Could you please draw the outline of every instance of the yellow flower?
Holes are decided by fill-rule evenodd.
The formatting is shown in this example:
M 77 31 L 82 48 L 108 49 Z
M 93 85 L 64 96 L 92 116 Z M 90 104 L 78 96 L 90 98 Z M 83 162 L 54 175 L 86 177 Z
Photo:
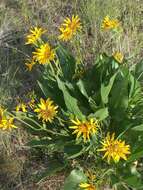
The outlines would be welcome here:
M 63 28 L 62 26 L 59 30 L 60 30 L 61 34 L 59 37 L 60 40 L 66 41 L 70 40 L 73 36 L 73 34 L 71 30 Z
M 114 58 L 117 62 L 122 63 L 124 58 L 123 54 L 120 52 L 115 52 L 113 55 Z
M 86 183 L 82 183 L 78 186 L 82 189 L 87 190 L 96 190 L 95 186 L 91 185 L 93 184 Z
M 0 105 L 0 122 L 1 124 L 4 114 L 4 110 Z
M 40 100 L 40 104 L 38 104 L 38 108 L 37 108 L 33 111 L 39 113 L 38 116 L 39 119 L 42 118 L 42 121 L 47 121 L 45 122 L 49 121 L 51 124 L 54 118 L 57 114 L 58 111 L 57 110 L 58 106 L 53 105 L 53 101 L 49 98 L 46 100 L 45 101 L 42 97 Z
M 39 62 L 39 64 L 44 64 L 48 63 L 48 64 L 52 61 L 54 60 L 55 56 L 55 51 L 50 47 L 51 46 L 47 43 L 42 45 L 38 48 L 36 48 L 36 52 L 33 52 L 33 56 L 34 54 L 33 58 Z
M 1 123 L 0 124 L 0 128 L 3 130 L 11 130 L 13 128 L 17 128 L 14 124 L 13 120 L 14 122 L 14 118 L 10 117 L 12 118 L 7 119 L 3 119 Z
M 102 28 L 106 30 L 113 29 L 114 29 L 118 28 L 119 25 L 119 21 L 116 19 L 109 19 L 111 18 L 107 15 L 104 19 L 102 24 Z
M 27 112 L 27 105 L 23 103 L 19 103 L 16 107 L 16 111 L 19 112 L 17 111 Z
M 118 28 L 120 24 L 120 23 L 117 19 L 113 19 L 112 21 L 112 25 L 113 29 Z
M 28 70 L 31 71 L 33 67 L 36 63 L 34 59 L 30 60 L 27 60 L 27 63 L 24 64 L 26 65 Z
M 97 133 L 99 126 L 99 124 L 97 120 L 91 119 L 89 121 L 85 120 L 87 121 L 81 121 L 77 119 L 75 120 L 71 120 L 71 122 L 75 125 L 73 126 L 68 127 L 75 130 L 74 131 L 72 134 L 77 134 L 77 138 L 75 139 L 77 139 L 82 135 L 85 143 L 88 140 L 90 140 L 90 136 L 93 134 Z
M 46 32 L 47 31 L 42 29 L 42 28 L 35 27 L 31 29 L 29 33 L 28 35 L 27 33 L 26 40 L 26 44 L 36 44 L 37 40 L 38 40 L 42 37 L 40 36 Z
M 68 18 L 64 19 L 64 22 L 59 29 L 61 33 L 61 36 L 60 34 L 59 39 L 64 40 L 62 41 L 67 41 L 71 39 L 76 33 L 78 31 L 82 28 L 81 25 L 80 19 L 77 14 L 76 16 L 73 15 L 71 19 L 67 17 Z
M 110 137 L 110 134 L 108 133 L 105 139 L 102 143 L 103 147 L 100 149 L 98 150 L 101 151 L 105 152 L 104 157 L 103 155 L 103 160 L 106 156 L 107 158 L 108 163 L 110 163 L 110 160 L 113 159 L 115 163 L 119 162 L 119 161 L 121 158 L 125 160 L 127 160 L 127 155 L 131 153 L 130 150 L 130 146 L 125 144 L 125 141 L 120 141 L 122 140 L 115 139 L 115 133 L 113 133 Z
M 73 14 L 71 19 L 67 17 L 64 21 L 64 23 L 62 25 L 65 27 L 70 29 L 74 32 L 75 32 L 80 29 L 81 29 L 81 24 L 79 16 L 77 14 L 75 17 Z

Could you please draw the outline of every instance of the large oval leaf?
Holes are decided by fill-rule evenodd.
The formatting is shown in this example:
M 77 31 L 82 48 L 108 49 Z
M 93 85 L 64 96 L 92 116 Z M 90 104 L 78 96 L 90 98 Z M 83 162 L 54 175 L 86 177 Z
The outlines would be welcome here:
M 64 188 L 64 190 L 77 190 L 79 186 L 80 183 L 85 182 L 86 182 L 87 178 L 86 178 L 85 174 L 84 174 L 82 169 L 76 169 L 72 171 L 65 181 Z
M 70 94 L 64 82 L 57 77 L 58 86 L 61 91 L 62 91 L 64 98 L 65 103 L 68 110 L 69 111 L 73 114 L 80 119 L 83 119 L 84 117 L 80 109 L 79 108 L 77 99 L 70 95 Z
M 108 85 L 105 86 L 104 84 L 101 84 L 101 95 L 103 103 L 106 103 L 104 104 L 108 103 L 108 97 L 113 85 L 114 81 L 116 77 L 117 73 L 115 73 L 110 79 Z

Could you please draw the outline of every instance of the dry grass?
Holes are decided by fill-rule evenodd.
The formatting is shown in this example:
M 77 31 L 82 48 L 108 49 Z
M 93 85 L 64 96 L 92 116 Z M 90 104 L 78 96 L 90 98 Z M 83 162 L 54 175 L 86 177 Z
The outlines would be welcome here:
M 141 58 L 142 60 L 143 35 L 142 31 L 143 21 L 142 22 L 143 14 L 143 1 L 141 0 L 108 0 L 104 1 L 96 0 L 90 0 L 86 1 L 83 0 L 81 4 L 83 3 L 83 4 L 80 8 L 81 15 L 83 18 L 85 23 L 86 37 L 86 44 L 90 44 L 91 51 L 91 55 L 92 54 L 96 56 L 99 52 L 106 52 L 110 54 L 115 51 L 121 51 L 129 61 L 131 63 L 129 64 L 137 63 Z M 122 28 L 123 28 L 123 32 L 115 36 L 109 34 L 101 31 L 101 23 L 103 19 L 106 15 L 108 15 L 114 18 L 116 18 L 120 20 Z M 85 49 L 90 49 L 85 44 Z

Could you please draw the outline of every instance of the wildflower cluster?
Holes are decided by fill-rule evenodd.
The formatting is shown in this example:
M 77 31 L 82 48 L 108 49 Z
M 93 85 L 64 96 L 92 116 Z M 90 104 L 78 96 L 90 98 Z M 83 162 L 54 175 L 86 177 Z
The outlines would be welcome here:
M 35 46 L 35 51 L 31 54 L 33 54 L 32 59 L 28 59 L 26 63 L 25 64 L 27 67 L 30 72 L 36 63 L 43 64 L 41 65 L 49 64 L 54 61 L 56 57 L 55 51 L 56 50 L 52 48 L 48 42 L 43 42 L 42 37 L 42 35 L 46 33 L 47 31 L 39 27 L 33 27 L 27 35 L 26 38 L 26 44 L 28 45 L 30 44 Z M 73 15 L 71 19 L 70 18 L 66 18 L 64 21 L 64 22 L 59 29 L 61 33 L 58 38 L 61 40 L 66 41 L 71 40 L 77 33 L 82 27 L 81 28 L 81 23 L 79 18 L 76 14 L 76 16 Z
M 39 64 L 44 70 L 38 82 L 40 88 L 43 93 L 37 93 L 36 100 L 32 98 L 26 103 L 20 101 L 15 110 L 24 112 L 21 117 L 31 130 L 36 136 L 34 140 L 34 147 L 38 146 L 43 147 L 52 152 L 58 153 L 62 157 L 63 163 L 62 169 L 70 163 L 74 168 L 64 185 L 64 190 L 69 190 L 69 183 L 74 189 L 81 190 L 96 190 L 112 180 L 113 173 L 119 185 L 121 179 L 123 179 L 127 172 L 119 173 L 122 166 L 126 170 L 131 170 L 127 165 L 130 160 L 134 161 L 138 158 L 136 156 L 132 157 L 132 152 L 137 151 L 135 146 L 131 138 L 138 139 L 138 135 L 134 134 L 133 128 L 137 125 L 141 125 L 142 120 L 140 118 L 141 109 L 143 109 L 142 104 L 136 107 L 136 103 L 140 104 L 140 100 L 142 92 L 141 86 L 137 79 L 135 74 L 124 63 L 124 57 L 121 52 L 115 51 L 111 56 L 104 53 L 100 55 L 95 63 L 91 64 L 91 67 L 85 68 L 78 64 L 75 57 L 61 44 L 61 41 L 71 41 L 81 29 L 82 25 L 79 17 L 73 15 L 72 18 L 66 18 L 59 28 L 60 34 L 56 39 L 58 43 L 52 47 L 46 38 L 42 39 L 42 35 L 45 35 L 46 30 L 36 27 L 31 29 L 26 38 L 26 44 L 31 44 L 34 48 L 34 52 L 30 53 L 32 58 L 27 61 L 26 65 L 30 72 L 35 64 Z M 119 21 L 106 16 L 102 23 L 102 29 L 108 30 L 117 29 L 120 25 Z M 89 170 L 93 170 L 93 174 L 90 173 Z M 124 183 L 128 184 L 126 179 Z
M 35 28 L 31 28 L 30 32 L 26 37 L 26 44 L 35 44 L 36 45 L 40 39 L 42 35 L 43 34 L 47 31 L 42 29 L 43 28 L 33 27 Z
M 9 116 L 6 114 L 6 110 L 4 108 L 0 107 L 0 129 L 2 130 L 6 130 L 10 131 L 14 128 L 17 128 L 14 123 L 14 118 Z
M 61 35 L 59 37 L 60 40 L 67 41 L 72 39 L 73 37 L 77 32 L 77 31 L 81 30 L 82 27 L 81 26 L 80 18 L 76 15 L 76 16 L 73 15 L 71 19 L 67 17 L 64 21 L 64 22 L 59 29 L 61 33 Z
M 47 64 L 54 60 L 55 56 L 54 48 L 53 50 L 50 45 L 48 43 L 44 43 L 42 40 L 42 35 L 46 33 L 46 30 L 43 29 L 39 27 L 35 27 L 30 30 L 29 34 L 27 34 L 26 39 L 26 44 L 28 45 L 30 44 L 35 46 L 35 51 L 31 54 L 33 54 L 32 58 L 27 60 L 27 62 L 25 64 L 27 67 L 29 71 L 31 71 L 33 67 L 36 63 L 42 64 L 44 64 L 42 65 Z

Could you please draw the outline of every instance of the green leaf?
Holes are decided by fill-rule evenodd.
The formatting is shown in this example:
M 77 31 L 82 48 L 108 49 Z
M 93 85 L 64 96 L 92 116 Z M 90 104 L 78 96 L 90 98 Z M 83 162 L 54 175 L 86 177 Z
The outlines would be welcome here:
M 101 121 L 105 119 L 109 116 L 108 108 L 102 108 L 98 110 L 97 110 L 94 115 L 95 117 Z
M 63 153 L 64 150 L 64 147 L 68 145 L 69 143 L 70 145 L 72 140 L 69 136 L 67 137 L 60 137 L 57 139 L 53 139 L 54 145 L 54 150 L 56 151 L 60 151 L 61 149 Z
M 129 81 L 130 79 L 129 83 L 130 81 L 130 86 L 129 97 L 132 97 L 134 94 L 137 87 L 137 82 L 135 78 L 131 73 L 129 76 Z
M 117 76 L 111 91 L 110 93 L 109 102 L 109 107 L 110 115 L 112 115 L 112 119 L 113 118 L 117 121 L 124 121 L 127 116 L 127 110 L 129 103 L 129 73 L 126 73 L 126 71 L 124 71 L 124 74 L 120 72 Z M 122 115 L 122 117 L 119 117 L 119 115 Z
M 143 59 L 140 63 L 136 64 L 135 69 L 135 74 L 136 78 L 140 81 L 143 81 Z
M 91 113 L 89 116 L 89 118 L 94 118 L 99 120 L 100 121 L 104 120 L 105 119 L 109 116 L 108 108 L 100 108 L 102 109 L 98 109 L 95 113 Z
M 79 80 L 77 83 L 77 85 L 81 93 L 88 99 L 89 98 L 85 88 L 84 84 L 82 80 Z
M 71 96 L 64 82 L 62 81 L 58 78 L 57 79 L 58 85 L 60 90 L 63 92 L 64 100 L 68 110 L 69 111 L 80 119 L 83 119 L 84 117 L 78 106 L 78 102 L 77 99 Z
M 54 81 L 53 81 L 46 79 L 42 80 L 41 78 L 41 81 L 38 81 L 38 84 L 41 90 L 46 98 L 50 97 L 54 102 L 63 108 L 65 108 L 65 106 L 62 93 L 59 89 L 57 83 Z
M 141 149 L 137 151 L 131 154 L 132 155 L 128 158 L 127 162 L 129 163 L 139 159 L 139 158 L 143 157 L 143 149 L 142 151 Z
M 136 126 L 132 128 L 132 130 L 137 131 L 143 131 L 143 124 Z
M 64 190 L 77 190 L 79 186 L 79 184 L 87 181 L 87 179 L 82 169 L 76 169 L 72 171 L 65 181 L 64 188 Z
M 59 43 L 57 50 L 57 55 L 62 69 L 64 76 L 67 80 L 72 80 L 73 76 L 75 72 L 75 68 L 76 62 L 73 56 L 69 53 L 67 49 L 60 44 Z
M 128 184 L 130 187 L 135 188 L 143 188 L 143 183 L 141 183 L 141 180 L 136 176 L 131 176 L 129 177 L 125 179 L 124 178 L 124 182 Z
M 53 141 L 48 139 L 43 139 L 39 140 L 38 138 L 38 140 L 34 139 L 35 140 L 31 140 L 31 141 L 27 143 L 27 146 L 36 147 L 40 147 L 49 145 L 49 142 L 50 144 L 54 142 Z
M 45 96 L 46 97 L 52 97 L 52 93 L 48 90 L 48 86 L 47 88 L 43 85 L 44 84 L 39 81 L 37 81 L 39 86 L 41 90 Z
M 108 97 L 113 85 L 114 81 L 116 77 L 117 73 L 115 73 L 110 79 L 108 85 L 105 86 L 104 84 L 101 84 L 101 96 L 103 103 L 106 103 L 104 104 L 108 103 Z
M 69 144 L 70 145 L 66 145 L 64 149 L 64 152 L 68 155 L 68 159 L 72 159 L 77 157 L 83 154 L 84 152 L 84 150 L 83 150 L 81 145 Z
M 112 174 L 110 175 L 111 181 L 111 185 L 114 186 L 114 185 L 119 183 L 120 180 L 119 177 L 114 174 Z
M 139 179 L 141 176 L 141 174 L 139 172 L 137 167 L 135 166 L 137 165 L 132 165 L 131 168 L 131 174 L 137 176 Z

